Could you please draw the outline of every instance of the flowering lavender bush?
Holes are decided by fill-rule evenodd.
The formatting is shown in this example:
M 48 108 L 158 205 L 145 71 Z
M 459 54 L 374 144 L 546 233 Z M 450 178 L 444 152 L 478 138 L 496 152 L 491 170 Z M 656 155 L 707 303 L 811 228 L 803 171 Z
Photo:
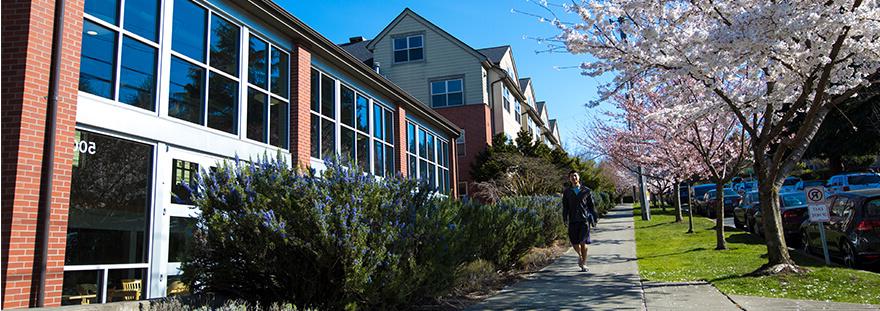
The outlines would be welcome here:
M 555 241 L 564 238 L 567 233 L 566 225 L 562 222 L 562 216 L 561 197 L 557 196 L 522 196 L 520 197 L 506 197 L 501 199 L 501 202 L 510 206 L 517 206 L 534 211 L 540 220 L 542 229 L 538 232 L 539 236 L 537 242 L 534 246 L 541 247 L 552 245 Z
M 201 213 L 197 238 L 191 257 L 182 267 L 187 280 L 196 290 L 265 302 L 286 301 L 305 306 L 318 306 L 332 309 L 362 305 L 374 308 L 390 308 L 438 293 L 453 282 L 454 269 L 472 255 L 470 250 L 454 242 L 462 240 L 458 220 L 457 204 L 432 198 L 426 186 L 416 181 L 393 177 L 380 180 L 353 169 L 331 163 L 323 175 L 303 174 L 289 168 L 283 159 L 262 158 L 249 164 L 241 161 L 222 165 L 212 172 L 203 172 L 191 188 Z
M 468 203 L 463 205 L 461 211 L 461 217 L 466 220 L 465 229 L 469 238 L 468 244 L 475 250 L 475 254 L 478 258 L 490 261 L 499 269 L 509 269 L 540 240 L 540 235 L 543 229 L 541 219 L 535 210 L 518 206 L 509 201 L 503 201 L 496 204 L 483 205 L 476 203 Z
M 185 279 L 196 292 L 206 292 L 263 303 L 290 302 L 297 305 L 333 309 L 350 308 L 393 309 L 445 294 L 454 286 L 456 272 L 467 262 L 483 258 L 502 270 L 510 268 L 532 247 L 541 245 L 559 236 L 559 199 L 551 197 L 506 199 L 497 204 L 464 203 L 434 196 L 425 183 L 397 176 L 381 179 L 364 174 L 355 165 L 343 166 L 327 160 L 328 168 L 319 176 L 312 172 L 303 173 L 290 168 L 282 158 L 273 159 L 265 157 L 250 163 L 238 160 L 223 164 L 209 172 L 202 172 L 190 188 L 195 203 L 201 212 L 191 259 L 182 264 Z

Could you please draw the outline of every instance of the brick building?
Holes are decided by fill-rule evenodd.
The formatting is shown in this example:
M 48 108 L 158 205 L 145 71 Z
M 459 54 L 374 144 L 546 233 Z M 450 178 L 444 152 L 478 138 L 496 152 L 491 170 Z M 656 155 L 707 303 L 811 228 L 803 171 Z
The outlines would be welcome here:
M 182 184 L 200 172 L 236 156 L 245 159 L 281 153 L 293 165 L 323 169 L 323 159 L 339 155 L 353 159 L 363 170 L 379 176 L 400 173 L 425 179 L 441 193 L 456 196 L 457 165 L 454 142 L 461 129 L 272 2 L 267 0 L 244 2 L 225 0 L 100 0 L 10 1 L 1 4 L 4 22 L 2 112 L 2 308 L 11 308 L 93 303 L 161 297 L 182 293 L 178 268 L 192 237 L 194 209 Z M 57 99 L 57 109 L 52 109 L 51 99 Z

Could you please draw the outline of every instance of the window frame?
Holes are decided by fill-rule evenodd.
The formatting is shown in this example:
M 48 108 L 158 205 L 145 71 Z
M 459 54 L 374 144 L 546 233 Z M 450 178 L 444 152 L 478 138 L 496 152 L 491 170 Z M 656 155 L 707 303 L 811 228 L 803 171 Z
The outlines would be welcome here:
M 319 85 L 317 89 L 319 93 L 323 92 L 323 81 L 325 77 L 334 82 L 333 117 L 326 116 L 322 111 L 316 111 L 310 106 L 310 120 L 316 117 L 322 122 L 327 121 L 332 123 L 335 133 L 333 145 L 334 154 L 325 156 L 323 148 L 323 126 L 318 127 L 317 138 L 319 157 L 317 158 L 310 152 L 310 161 L 326 165 L 323 159 L 346 156 L 342 154 L 342 130 L 352 131 L 354 135 L 354 147 L 355 159 L 350 159 L 357 162 L 357 136 L 361 135 L 367 137 L 368 153 L 363 169 L 367 173 L 380 177 L 384 177 L 397 171 L 394 157 L 395 151 L 396 123 L 394 125 L 396 112 L 393 108 L 374 98 L 367 93 L 320 68 L 312 65 L 310 71 L 318 73 Z M 353 109 L 354 124 L 348 125 L 342 119 L 342 91 L 343 87 L 353 92 Z M 359 130 L 357 122 L 357 104 L 358 96 L 367 99 L 367 131 Z M 377 136 L 376 130 L 377 122 L 375 116 L 377 106 L 382 110 L 381 138 Z M 377 170 L 376 147 L 377 142 L 383 148 L 382 165 L 381 172 Z M 391 138 L 386 136 L 390 133 L 384 133 L 388 121 L 392 122 Z M 319 95 L 317 109 L 322 110 L 323 106 Z M 388 163 L 392 166 L 392 170 L 388 170 Z M 390 146 L 392 155 L 387 152 Z M 310 135 L 314 135 L 310 126 Z M 385 119 L 390 113 L 390 120 Z
M 455 77 L 437 78 L 429 80 L 428 85 L 430 97 L 431 106 L 434 108 L 450 107 L 461 106 L 465 105 L 465 91 L 464 76 L 453 76 Z M 453 105 L 449 103 L 449 94 L 457 94 L 459 93 L 461 94 L 461 103 Z M 453 92 L 449 92 L 449 83 L 453 81 L 459 81 L 461 86 L 459 91 Z M 434 93 L 433 83 L 443 82 L 445 92 L 441 93 Z M 443 105 L 438 105 L 434 100 L 434 95 L 446 95 L 446 103 Z
M 408 33 L 406 34 L 401 34 L 395 35 L 391 37 L 391 56 L 392 64 L 400 64 L 420 62 L 426 60 L 425 51 L 425 33 Z M 414 60 L 410 58 L 410 50 L 414 49 L 422 49 L 422 58 Z M 410 47 L 410 37 L 421 37 L 421 42 L 422 42 L 420 47 Z M 399 51 L 407 51 L 407 60 L 403 61 L 397 61 L 395 54 Z M 406 47 L 402 49 L 396 48 L 394 40 L 402 38 L 406 40 Z
M 109 100 L 118 105 L 144 112 L 157 113 L 160 109 L 160 105 L 162 102 L 160 92 L 160 83 L 163 83 L 162 75 L 163 46 L 171 44 L 166 42 L 162 30 L 168 22 L 164 12 L 165 3 L 160 0 L 158 4 L 157 17 L 156 41 L 143 37 L 131 30 L 125 29 L 125 15 L 126 9 L 124 0 L 118 0 L 116 9 L 117 19 L 117 25 L 111 23 L 89 13 L 84 10 L 82 19 L 84 23 L 88 21 L 97 25 L 108 29 L 114 33 L 115 37 L 113 57 L 113 73 L 111 87 L 111 97 L 109 98 L 84 91 L 80 91 L 77 85 L 77 91 L 81 94 L 87 94 L 103 100 Z M 145 44 L 155 49 L 156 57 L 154 61 L 153 95 L 152 110 L 142 108 L 121 102 L 119 98 L 121 82 L 123 41 L 127 37 L 133 39 L 140 43 Z
M 239 71 L 242 76 L 239 86 L 240 93 L 239 97 L 245 99 L 238 99 L 241 104 L 239 108 L 240 113 L 239 124 L 240 130 L 239 135 L 242 139 L 285 150 L 290 150 L 290 121 L 291 103 L 290 99 L 291 89 L 290 77 L 291 53 L 267 38 L 259 34 L 251 32 L 249 27 L 242 27 L 243 31 L 240 42 L 240 50 Z M 249 91 L 251 88 L 267 96 L 263 114 L 265 125 L 265 130 L 263 134 L 263 141 L 254 140 L 247 137 L 247 111 L 249 107 L 250 101 Z M 250 61 L 249 47 L 251 36 L 266 43 L 267 43 L 266 84 L 266 88 L 251 83 L 249 76 L 249 70 L 248 65 Z M 272 71 L 271 56 L 273 49 L 287 55 L 287 92 L 286 96 L 280 95 L 271 91 L 272 87 L 271 76 Z M 281 138 L 281 146 L 271 145 L 271 134 L 273 129 L 271 126 L 271 108 L 273 99 L 280 100 L 282 103 L 287 105 L 287 113 L 283 116 L 285 128 L 285 137 Z
M 406 153 L 407 163 L 412 162 L 410 157 L 414 158 L 416 165 L 408 168 L 410 174 L 409 178 L 420 179 L 422 174 L 420 162 L 424 161 L 430 169 L 432 167 L 435 173 L 431 175 L 435 186 L 432 190 L 443 195 L 448 195 L 452 193 L 452 188 L 451 181 L 453 173 L 449 167 L 452 160 L 449 157 L 449 140 L 429 129 L 412 120 L 407 119 L 406 124 L 408 129 L 411 127 L 415 130 L 412 132 L 417 148 L 407 148 Z M 433 151 L 426 151 L 427 155 L 422 155 L 421 146 L 419 142 L 419 135 L 420 131 L 426 133 L 425 137 L 433 137 L 435 143 L 431 144 L 425 143 L 425 146 L 432 145 Z M 440 162 L 442 157 L 445 161 L 445 166 Z M 407 140 L 408 142 L 410 133 L 407 129 Z M 433 160 L 427 156 L 433 153 Z M 441 173 L 445 173 L 444 178 L 441 179 Z M 432 181 L 426 181 L 429 185 Z M 410 150 L 415 150 L 415 154 Z M 441 185 L 441 181 L 445 182 Z M 447 147 L 444 150 L 443 146 Z

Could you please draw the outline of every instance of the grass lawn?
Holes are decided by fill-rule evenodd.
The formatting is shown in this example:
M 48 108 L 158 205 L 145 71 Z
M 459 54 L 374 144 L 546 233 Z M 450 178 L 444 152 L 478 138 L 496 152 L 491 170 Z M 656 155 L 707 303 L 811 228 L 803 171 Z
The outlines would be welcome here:
M 766 247 L 761 239 L 737 230 L 726 232 L 729 251 L 714 251 L 715 241 L 714 221 L 701 217 L 694 217 L 694 234 L 686 234 L 688 227 L 686 215 L 683 223 L 675 223 L 671 212 L 664 213 L 659 210 L 652 209 L 652 221 L 642 221 L 636 208 L 635 221 L 638 263 L 642 278 L 650 281 L 673 282 L 706 280 L 712 283 L 721 291 L 728 294 L 844 302 L 880 304 L 880 274 L 839 267 L 826 267 L 823 262 L 791 252 L 797 263 L 812 271 L 804 275 L 754 277 L 744 276 L 767 262 Z

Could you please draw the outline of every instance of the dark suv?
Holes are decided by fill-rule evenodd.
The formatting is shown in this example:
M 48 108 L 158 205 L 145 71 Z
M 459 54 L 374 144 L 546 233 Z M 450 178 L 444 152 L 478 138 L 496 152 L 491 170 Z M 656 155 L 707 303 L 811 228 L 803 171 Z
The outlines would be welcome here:
M 781 220 L 786 241 L 789 245 L 796 245 L 801 242 L 800 232 L 801 225 L 808 217 L 808 212 L 806 196 L 803 192 L 789 192 L 779 194 L 780 210 L 782 218 Z M 764 221 L 762 212 L 759 207 L 754 214 L 754 221 L 752 231 L 760 236 L 764 235 L 764 229 L 763 225 Z
M 694 214 L 701 214 L 705 215 L 705 206 L 704 197 L 705 193 L 716 188 L 715 184 L 703 184 L 701 185 L 697 185 L 692 187 L 693 201 L 690 202 L 690 204 L 694 209 Z
M 735 207 L 739 206 L 742 201 L 742 197 L 730 188 L 723 188 L 724 215 L 732 215 Z M 709 218 L 716 218 L 717 190 L 713 189 L 708 191 L 704 195 L 703 203 L 706 214 Z
M 830 222 L 825 223 L 827 243 L 830 255 L 841 259 L 846 266 L 853 267 L 865 267 L 874 270 L 880 268 L 880 189 L 865 189 L 839 193 L 828 198 L 830 215 Z M 804 250 L 808 252 L 821 252 L 821 242 L 817 223 L 812 223 L 805 221 L 801 227 L 802 241 Z

